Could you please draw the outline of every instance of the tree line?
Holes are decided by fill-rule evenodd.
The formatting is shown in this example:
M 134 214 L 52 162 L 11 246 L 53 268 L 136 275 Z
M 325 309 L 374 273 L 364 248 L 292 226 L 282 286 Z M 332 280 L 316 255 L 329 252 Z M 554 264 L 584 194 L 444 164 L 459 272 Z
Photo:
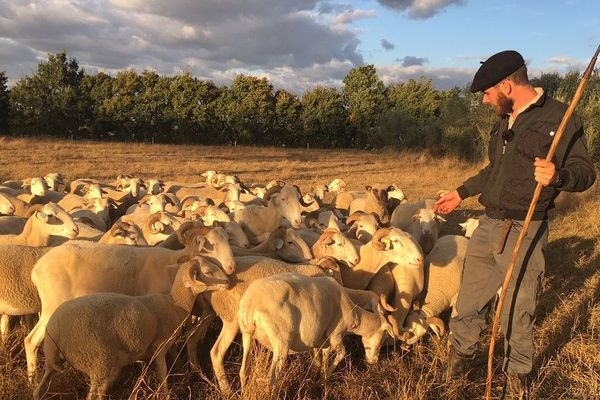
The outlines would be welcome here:
M 123 70 L 113 76 L 103 72 L 91 74 L 82 69 L 75 58 L 69 58 L 65 52 L 59 52 L 40 62 L 35 73 L 21 78 L 9 91 L 5 72 L 0 71 L 0 133 L 11 135 L 41 135 L 77 139 L 209 144 L 245 144 L 279 146 L 333 148 L 341 147 L 367 149 L 390 147 L 401 149 L 426 149 L 435 155 L 453 154 L 465 159 L 480 160 L 485 156 L 491 126 L 496 118 L 491 110 L 481 104 L 481 94 L 471 94 L 465 87 L 441 91 L 436 90 L 429 79 L 410 80 L 383 85 L 373 64 L 355 67 L 344 77 L 342 89 L 317 86 L 299 96 L 285 89 L 274 90 L 268 79 L 242 74 L 237 75 L 229 86 L 217 86 L 211 81 L 199 79 L 186 72 L 173 76 L 162 76 L 153 71 Z M 600 78 L 594 74 L 577 110 L 584 120 L 588 147 L 595 160 L 600 161 Z M 570 101 L 582 75 L 574 70 L 566 74 L 546 73 L 532 80 L 533 85 L 541 86 L 552 96 L 564 102 Z

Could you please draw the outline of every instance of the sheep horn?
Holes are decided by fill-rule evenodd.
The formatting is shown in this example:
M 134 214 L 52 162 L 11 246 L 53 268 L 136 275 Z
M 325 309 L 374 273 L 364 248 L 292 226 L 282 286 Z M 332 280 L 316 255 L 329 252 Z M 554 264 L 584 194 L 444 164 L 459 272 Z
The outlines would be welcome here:
M 401 335 L 399 327 L 396 319 L 393 315 L 389 314 L 386 318 L 388 322 L 392 327 L 393 332 L 394 334 L 394 338 L 404 340 L 403 336 Z
M 429 324 L 436 326 L 439 330 L 440 331 L 439 336 L 443 336 L 445 332 L 445 324 L 440 318 L 431 316 L 433 317 L 428 317 L 425 322 L 426 324 L 431 325 Z
M 350 225 L 356 221 L 356 220 L 362 216 L 367 215 L 362 211 L 357 211 L 353 213 L 346 219 L 345 224 L 349 226 Z
M 164 193 L 164 196 L 167 203 L 169 203 L 175 207 L 175 213 L 181 211 L 182 207 L 177 197 L 172 193 Z
M 155 229 L 153 225 L 157 222 L 161 220 L 163 216 L 161 212 L 157 212 L 149 216 L 146 222 L 146 226 L 145 226 L 148 231 L 153 234 L 157 234 L 161 232 L 161 230 L 159 230 Z
M 381 228 L 375 232 L 372 238 L 372 244 L 375 249 L 381 251 L 385 250 L 385 246 L 381 241 L 382 238 L 389 235 L 391 232 L 391 228 Z
M 179 228 L 176 232 L 177 240 L 178 240 L 180 244 L 185 245 L 190 230 L 196 225 L 194 222 L 190 221 L 185 221 Z
M 394 312 L 397 311 L 397 308 L 395 308 L 388 303 L 385 295 L 383 294 L 381 294 L 379 300 L 380 305 L 386 310 L 390 312 Z
M 270 200 L 271 196 L 276 193 L 279 193 L 281 190 L 283 186 L 276 185 L 267 190 L 267 191 L 264 196 L 263 199 L 267 201 Z
M 39 212 L 43 210 L 44 206 L 43 204 L 34 204 L 36 205 L 31 205 L 28 209 L 26 216 L 26 218 L 28 218 L 32 216 L 35 212 Z
M 118 221 L 111 227 L 110 232 L 110 236 L 113 237 L 115 236 L 117 231 L 120 230 L 124 230 L 122 231 L 128 232 L 131 227 L 131 224 L 127 222 L 123 221 Z

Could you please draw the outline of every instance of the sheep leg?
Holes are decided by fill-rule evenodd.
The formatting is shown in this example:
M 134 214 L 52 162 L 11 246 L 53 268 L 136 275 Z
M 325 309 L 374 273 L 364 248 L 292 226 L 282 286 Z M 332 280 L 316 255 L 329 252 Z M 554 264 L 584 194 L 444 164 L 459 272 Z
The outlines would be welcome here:
M 33 394 L 33 400 L 39 400 L 44 397 L 49 388 L 50 383 L 52 378 L 58 371 L 55 370 L 47 365 L 46 368 L 45 373 L 36 389 Z
M 164 349 L 159 352 L 156 356 L 154 361 L 156 368 L 160 384 L 159 383 L 159 388 L 165 398 L 169 398 L 169 392 L 167 379 L 168 373 L 165 356 L 167 351 Z
M 2 342 L 3 343 L 5 343 L 7 339 L 9 330 L 10 321 L 10 317 L 6 314 L 2 314 L 0 318 L 0 334 Z
M 324 348 L 323 347 L 321 351 L 322 357 L 322 361 L 321 370 L 324 377 L 327 378 L 328 376 L 329 365 L 331 349 L 331 345 L 329 346 Z
M 340 363 L 346 355 L 346 351 L 345 347 L 342 342 L 340 336 L 339 341 L 332 338 L 330 339 L 331 343 L 331 348 L 336 354 L 332 364 L 328 370 L 326 376 L 330 376 Z
M 249 359 L 249 355 L 252 345 L 252 338 L 251 334 L 247 332 L 243 332 L 242 334 L 243 352 L 243 356 L 239 374 L 241 383 L 242 393 L 244 393 L 245 385 L 246 385 L 247 371 Z
M 223 321 L 223 327 L 216 341 L 211 350 L 210 355 L 215 377 L 216 377 L 220 388 L 224 393 L 228 394 L 232 393 L 230 385 L 224 368 L 223 361 L 226 353 L 238 332 L 239 330 L 239 326 L 236 319 L 235 321 L 227 322 Z
M 273 393 L 277 379 L 282 369 L 288 354 L 289 350 L 286 344 L 281 343 L 274 346 L 273 351 L 273 356 L 271 366 L 269 371 L 270 381 L 270 392 Z
M 195 369 L 200 370 L 200 366 L 198 356 L 198 344 L 204 341 L 208 329 L 212 324 L 216 318 L 216 314 L 212 313 L 203 314 L 196 323 L 199 325 L 195 327 L 189 336 L 187 342 L 187 350 L 189 359 L 191 364 Z
M 120 370 L 110 371 L 109 374 L 102 379 L 96 378 L 91 379 L 90 389 L 86 400 L 104 400 L 107 396 L 108 391 L 110 387 L 118 377 Z
M 42 314 L 38 322 L 24 340 L 24 345 L 26 353 L 28 376 L 29 382 L 33 383 L 36 374 L 37 360 L 37 351 L 44 338 L 48 319 Z

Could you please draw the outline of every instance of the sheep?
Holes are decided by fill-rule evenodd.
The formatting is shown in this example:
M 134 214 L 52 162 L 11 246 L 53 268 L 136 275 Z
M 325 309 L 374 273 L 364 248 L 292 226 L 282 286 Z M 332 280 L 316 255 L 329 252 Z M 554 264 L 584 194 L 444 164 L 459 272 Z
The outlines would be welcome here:
M 0 192 L 20 199 L 27 202 L 34 196 L 44 196 L 48 190 L 48 186 L 46 182 L 43 178 L 39 177 L 35 177 L 28 180 L 24 180 L 22 184 L 21 189 L 16 189 L 8 187 L 0 186 Z
M 273 231 L 280 225 L 282 218 L 284 218 L 291 223 L 294 228 L 300 228 L 301 222 L 300 205 L 307 206 L 303 201 L 298 199 L 299 195 L 296 188 L 291 186 L 287 186 L 281 187 L 277 186 L 269 190 L 265 197 L 268 201 L 267 207 L 249 205 L 241 211 L 234 213 L 234 220 L 241 224 L 251 243 L 256 244 L 260 241 L 260 237 Z
M 152 195 L 156 195 L 164 191 L 164 187 L 165 185 L 161 179 L 150 179 L 146 181 L 146 192 Z
M 109 199 L 98 199 L 87 202 L 85 206 L 72 209 L 68 211 L 74 218 L 84 218 L 89 222 L 91 226 L 103 232 L 104 232 L 110 227 L 110 208 L 114 208 L 115 204 Z
M 6 199 L 7 201 L 11 203 L 14 208 L 14 210 L 11 215 L 25 217 L 29 214 L 29 210 L 31 206 L 28 202 L 18 199 L 18 198 L 5 193 L 0 193 L 0 198 Z M 7 211 L 10 211 L 10 207 L 8 207 Z
M 63 192 L 65 189 L 65 181 L 63 176 L 59 173 L 48 173 L 43 177 L 47 184 L 49 189 L 53 191 L 59 192 Z
M 479 219 L 475 218 L 469 218 L 463 223 L 459 223 L 460 227 L 464 230 L 464 235 L 466 238 L 470 238 L 479 224 Z
M 347 268 L 342 269 L 342 279 L 344 286 L 355 289 L 368 289 L 376 276 L 387 279 L 384 283 L 375 281 L 379 289 L 372 289 L 377 293 L 393 297 L 392 306 L 397 310 L 387 317 L 396 335 L 400 336 L 400 329 L 414 299 L 422 291 L 424 282 L 423 273 L 423 253 L 419 245 L 411 235 L 396 228 L 381 228 L 374 235 L 372 241 L 360 248 L 360 261 L 353 269 Z M 385 270 L 378 274 L 383 267 L 391 262 L 390 273 L 384 274 Z M 390 278 L 394 282 L 391 286 Z
M 45 335 L 44 348 L 46 359 L 45 373 L 34 393 L 34 399 L 40 399 L 48 390 L 51 378 L 62 369 L 65 361 L 88 376 L 90 380 L 88 399 L 104 398 L 110 387 L 119 375 L 122 368 L 139 360 L 154 360 L 164 396 L 168 395 L 166 353 L 179 335 L 192 310 L 196 296 L 201 292 L 226 289 L 229 285 L 228 277 L 215 265 L 198 256 L 178 267 L 169 294 L 151 294 L 137 297 L 114 293 L 100 293 L 77 298 L 64 303 L 58 307 L 48 322 Z
M 37 350 L 42 340 L 47 322 L 56 308 L 65 301 L 88 294 L 105 291 L 116 292 L 129 295 L 136 295 L 168 291 L 171 282 L 165 266 L 176 263 L 181 257 L 200 255 L 221 266 L 225 273 L 232 274 L 235 270 L 235 260 L 223 230 L 219 227 L 198 227 L 190 222 L 182 225 L 178 231 L 179 241 L 187 246 L 179 251 L 160 247 L 117 246 L 86 241 L 72 241 L 52 249 L 37 262 L 32 271 L 31 278 L 38 291 L 41 300 L 42 308 L 39 320 L 25 340 L 25 345 L 29 377 L 33 380 L 36 369 Z
M 387 208 L 390 215 L 392 214 L 394 209 L 400 204 L 403 204 L 408 202 L 407 198 L 403 191 L 395 184 L 391 184 L 388 188 L 388 204 Z
M 445 327 L 443 321 L 437 317 L 447 309 L 454 306 L 458 294 L 463 268 L 463 264 L 469 239 L 462 236 L 454 235 L 441 236 L 425 260 L 425 289 L 421 295 L 421 305 L 419 309 L 411 311 L 406 318 L 405 329 L 412 335 L 405 343 L 414 345 L 426 332 L 430 326 L 436 334 L 442 335 Z
M 99 238 L 98 243 L 130 245 L 135 246 L 146 246 L 148 245 L 140 228 L 136 225 L 127 223 L 122 221 L 118 221 L 113 225 L 109 231 L 105 233 Z
M 239 330 L 236 316 L 239 300 L 250 283 L 254 280 L 284 272 L 295 272 L 308 276 L 320 276 L 325 275 L 330 276 L 334 274 L 330 267 L 330 263 L 326 263 L 325 266 L 308 264 L 290 264 L 274 259 L 257 256 L 247 256 L 245 257 L 236 257 L 236 272 L 231 288 L 220 292 L 205 293 L 202 297 L 212 308 L 213 312 L 223 321 L 223 326 L 210 352 L 213 369 L 220 388 L 224 392 L 230 392 L 230 386 L 223 365 L 225 355 Z M 198 329 L 189 339 L 188 348 L 196 349 L 199 341 L 203 338 L 207 328 L 214 318 L 214 313 L 209 313 L 201 319 L 202 324 Z M 198 362 L 195 352 L 191 351 L 191 364 L 198 369 Z
M 14 204 L 10 201 L 9 197 L 1 193 L 0 194 L 0 215 L 11 215 L 15 213 L 16 209 Z
M 432 208 L 422 207 L 425 200 L 420 203 L 414 204 L 400 204 L 394 211 L 391 218 L 390 226 L 397 227 L 410 233 L 417 239 L 426 254 L 430 251 L 438 237 L 439 233 L 439 226 L 440 222 L 447 222 L 444 218 L 435 213 Z
M 378 215 L 375 213 L 366 213 L 362 211 L 357 211 L 350 215 L 346 220 L 346 225 L 349 226 L 348 235 L 353 235 L 361 242 L 365 244 L 371 240 L 373 235 L 382 225 Z
M 0 314 L 2 314 L 2 321 L 0 330 L 3 342 L 8 334 L 8 316 L 18 316 L 38 313 L 41 309 L 41 305 L 37 291 L 31 280 L 31 271 L 37 261 L 53 247 L 39 247 L 16 245 L 0 245 Z
M 390 263 L 418 265 L 423 263 L 423 255 L 419 246 L 410 235 L 396 228 L 380 228 L 373 236 L 372 240 L 360 248 L 359 257 L 359 263 L 352 268 L 346 268 L 342 269 L 342 279 L 345 287 L 357 289 L 366 289 L 374 276 L 385 264 Z
M 240 256 L 259 255 L 279 259 L 293 263 L 300 263 L 309 261 L 314 257 L 307 245 L 291 228 L 280 227 L 271 233 L 268 239 L 256 246 L 248 249 L 232 247 L 233 252 L 235 256 Z
M 332 228 L 340 231 L 343 227 L 340 221 L 344 216 L 336 209 L 329 206 L 319 208 L 312 211 L 307 214 L 304 219 L 304 224 L 305 226 L 314 230 L 319 233 L 321 233 L 328 228 Z
M 58 204 L 66 210 L 64 211 L 70 212 L 72 209 L 88 207 L 90 203 L 97 199 L 101 199 L 103 194 L 108 193 L 98 184 L 88 184 L 82 188 L 83 195 L 81 196 L 77 194 L 68 193 L 56 204 Z M 112 199 L 107 200 L 114 206 L 117 206 Z
M 8 216 L 0 216 L 0 235 L 10 234 L 15 235 L 20 234 L 23 230 L 28 219 L 18 216 L 10 215 Z
M 118 221 L 137 225 L 141 227 L 145 240 L 149 245 L 153 246 L 167 239 L 181 224 L 176 218 L 165 212 L 158 212 L 150 215 L 142 214 L 131 214 L 122 216 Z
M 340 232 L 334 229 L 328 228 L 323 233 L 313 245 L 311 249 L 314 256 L 317 260 L 323 257 L 332 257 L 337 260 L 344 262 L 350 268 L 352 268 L 359 263 L 360 259 L 356 250 L 351 241 Z
M 242 335 L 243 355 L 240 371 L 240 378 L 243 392 L 245 384 L 250 351 L 253 339 L 257 341 L 274 352 L 269 374 L 270 385 L 272 389 L 289 353 L 302 352 L 314 349 L 323 349 L 324 357 L 323 370 L 328 377 L 347 354 L 342 341 L 343 337 L 349 334 L 361 335 L 366 354 L 366 361 L 370 364 L 376 363 L 385 334 L 393 335 L 392 329 L 383 316 L 362 309 L 353 303 L 340 285 L 328 277 L 308 277 L 294 273 L 285 273 L 253 281 L 240 299 L 237 316 L 240 331 Z M 332 365 L 328 367 L 328 356 L 331 351 L 336 352 Z M 268 298 L 263 295 L 269 293 Z
M 73 239 L 78 235 L 79 231 L 71 216 L 58 206 L 52 203 L 44 205 L 31 206 L 31 215 L 27 221 L 22 232 L 18 235 L 0 235 L 0 244 L 17 244 L 33 246 L 45 246 L 49 244 L 52 236 L 67 237 L 65 238 Z
M 389 187 L 384 185 L 366 185 L 367 194 L 366 197 L 354 199 L 349 206 L 349 215 L 357 211 L 363 211 L 369 213 L 373 212 L 379 216 L 380 220 L 384 223 L 388 223 L 390 220 L 390 216 L 387 205 L 388 199 L 387 192 L 388 194 Z

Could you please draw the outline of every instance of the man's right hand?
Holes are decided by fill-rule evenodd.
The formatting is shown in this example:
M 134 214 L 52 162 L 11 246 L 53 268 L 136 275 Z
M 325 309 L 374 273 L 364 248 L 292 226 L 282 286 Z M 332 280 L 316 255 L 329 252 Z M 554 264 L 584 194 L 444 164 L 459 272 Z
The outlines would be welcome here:
M 456 190 L 449 193 L 442 197 L 436 202 L 434 206 L 436 213 L 444 214 L 448 214 L 458 207 L 462 200 L 459 195 Z

